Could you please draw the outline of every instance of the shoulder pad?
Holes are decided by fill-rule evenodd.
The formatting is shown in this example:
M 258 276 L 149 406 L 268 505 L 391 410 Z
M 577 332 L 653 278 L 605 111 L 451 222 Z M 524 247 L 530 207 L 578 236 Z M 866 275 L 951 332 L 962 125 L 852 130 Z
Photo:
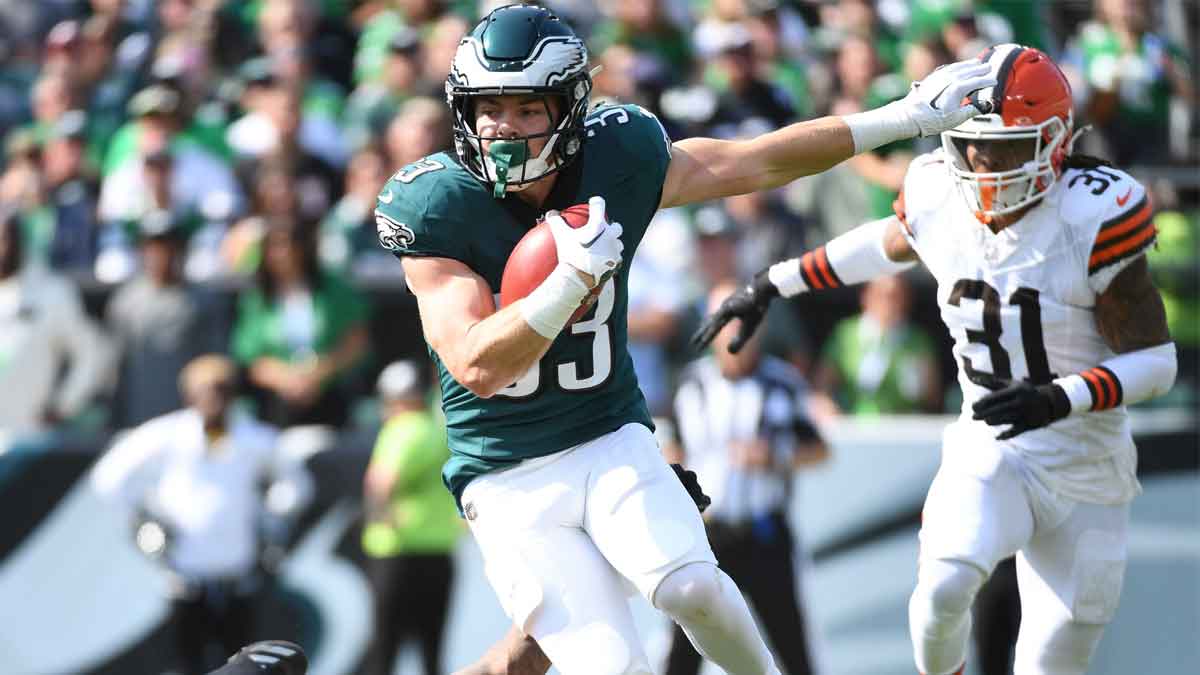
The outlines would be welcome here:
M 664 174 L 671 155 L 671 141 L 664 127 L 655 115 L 640 106 L 631 104 L 604 105 L 592 111 L 585 120 L 585 142 L 590 151 L 616 151 L 639 160 L 630 164 L 630 169 L 648 160 L 661 167 Z
M 449 228 L 439 225 L 447 221 L 465 220 L 469 202 L 468 193 L 483 191 L 482 186 L 445 153 L 438 153 L 403 167 L 389 179 L 377 197 L 375 216 L 380 245 L 397 255 L 421 255 L 442 257 L 461 258 L 464 243 L 455 239 Z
M 1088 230 L 1106 220 L 1132 208 L 1145 196 L 1145 188 L 1125 172 L 1110 166 L 1103 166 L 1089 169 L 1067 169 L 1059 179 L 1060 189 L 1058 212 L 1061 219 L 1071 226 Z
M 939 209 L 954 193 L 954 185 L 945 166 L 946 161 L 941 148 L 931 152 L 919 155 L 912 160 L 906 173 L 898 203 L 897 213 L 910 236 L 915 238 L 922 218 Z

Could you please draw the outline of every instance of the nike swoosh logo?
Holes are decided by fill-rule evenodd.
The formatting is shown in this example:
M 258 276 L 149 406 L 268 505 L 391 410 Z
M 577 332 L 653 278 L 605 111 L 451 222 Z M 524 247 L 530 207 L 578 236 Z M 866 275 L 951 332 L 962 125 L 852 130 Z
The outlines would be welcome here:
M 389 204 L 393 202 L 394 196 L 390 189 L 386 189 L 380 193 L 378 197 L 379 201 L 385 204 Z
M 596 235 L 587 242 L 581 242 L 581 246 L 585 248 L 589 248 L 604 234 L 605 230 L 604 228 L 600 228 Z
M 1123 197 L 1117 197 L 1117 202 L 1118 206 L 1124 206 L 1129 199 L 1132 193 L 1132 186 Z

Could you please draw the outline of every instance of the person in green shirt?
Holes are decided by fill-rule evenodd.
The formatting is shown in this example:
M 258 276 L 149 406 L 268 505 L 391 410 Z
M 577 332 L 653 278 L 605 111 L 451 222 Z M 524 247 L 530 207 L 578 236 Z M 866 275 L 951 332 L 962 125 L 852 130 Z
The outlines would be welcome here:
M 453 551 L 463 529 L 454 500 L 441 482 L 441 466 L 450 457 L 444 427 L 427 403 L 427 366 L 410 359 L 392 363 L 379 375 L 378 390 L 386 420 L 377 438 L 364 481 L 365 523 L 362 539 L 366 570 L 374 591 L 375 632 L 362 672 L 368 675 L 385 675 L 392 672 L 394 661 L 403 642 L 410 637 L 418 642 L 426 675 L 439 675 L 445 672 L 440 663 L 441 645 L 454 574 Z
M 863 312 L 860 316 L 844 320 L 837 325 L 826 346 L 816 372 L 816 386 L 834 399 L 841 411 L 856 415 L 872 415 L 940 411 L 940 379 L 934 345 L 930 337 L 908 321 L 909 287 L 903 277 L 893 276 L 872 281 L 864 287 L 861 298 Z
M 368 350 L 367 316 L 369 311 L 364 297 L 341 277 L 320 267 L 316 256 L 315 227 L 287 221 L 271 222 L 263 239 L 263 251 L 256 284 L 241 294 L 232 341 L 232 352 L 259 394 L 260 417 L 276 426 L 311 425 L 342 426 L 348 415 L 348 398 L 343 387 Z
M 1195 89 L 1188 77 L 1189 70 L 1184 52 L 1160 35 L 1151 32 L 1151 8 L 1146 1 L 1103 0 L 1097 3 L 1097 20 L 1084 24 L 1075 40 L 1090 93 L 1086 106 L 1087 116 L 1099 129 L 1112 147 L 1112 158 L 1119 164 L 1160 162 L 1169 148 L 1169 109 L 1172 96 L 1195 101 Z

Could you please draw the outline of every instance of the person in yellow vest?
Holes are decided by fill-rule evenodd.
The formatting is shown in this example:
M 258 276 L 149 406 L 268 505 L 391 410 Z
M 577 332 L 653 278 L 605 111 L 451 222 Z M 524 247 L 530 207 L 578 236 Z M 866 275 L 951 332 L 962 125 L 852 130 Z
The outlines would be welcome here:
M 444 426 L 427 404 L 426 368 L 413 361 L 397 361 L 384 369 L 377 384 L 385 421 L 377 439 L 364 481 L 366 520 L 362 539 L 367 573 L 373 587 L 375 631 L 362 672 L 367 675 L 391 674 L 397 653 L 406 640 L 413 639 L 419 645 L 426 675 L 445 674 L 440 662 L 441 644 L 454 573 L 452 553 L 462 529 L 455 504 L 441 481 L 441 468 L 449 456 Z

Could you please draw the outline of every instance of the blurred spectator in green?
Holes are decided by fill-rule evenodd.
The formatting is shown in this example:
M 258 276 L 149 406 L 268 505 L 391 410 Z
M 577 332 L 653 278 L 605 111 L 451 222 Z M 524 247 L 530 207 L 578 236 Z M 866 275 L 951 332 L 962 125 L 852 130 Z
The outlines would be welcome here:
M 682 80 L 687 79 L 692 69 L 692 46 L 687 33 L 674 23 L 667 13 L 664 0 L 612 0 L 608 17 L 600 22 L 591 36 L 590 45 L 598 54 L 611 45 L 628 45 L 636 51 L 658 59 L 666 70 Z
M 11 133 L 7 143 L 7 165 L 0 177 L 0 205 L 12 211 L 22 230 L 24 259 L 28 262 L 60 271 L 77 273 L 90 271 L 96 252 L 98 228 L 96 221 L 96 184 L 85 163 L 83 155 L 84 115 L 79 111 L 67 111 L 40 134 L 27 127 Z
M 5 140 L 5 166 L 0 178 L 0 204 L 6 216 L 21 226 L 23 259 L 45 263 L 53 235 L 52 222 L 45 211 L 45 185 L 41 170 L 41 153 L 35 133 L 30 127 L 12 131 Z
M 1015 42 L 1044 50 L 1048 47 L 1046 3 L 1029 0 L 914 0 L 911 4 L 904 38 L 911 42 L 926 42 L 940 39 L 956 60 L 975 57 L 985 48 L 993 44 Z
M 345 119 L 346 136 L 351 147 L 361 148 L 383 133 L 402 103 L 415 95 L 430 94 L 444 86 L 443 80 L 432 84 L 423 80 L 422 46 L 419 34 L 416 30 L 405 27 L 394 34 L 388 45 L 388 55 L 380 78 L 363 83 L 352 93 L 347 103 Z
M 1155 10 L 1147 0 L 1096 0 L 1094 20 L 1083 25 L 1073 44 L 1087 86 L 1086 109 L 1089 120 L 1099 128 L 1110 148 L 1109 157 L 1119 165 L 1160 162 L 1169 155 L 1170 120 L 1169 109 L 1171 96 L 1178 96 L 1192 105 L 1196 102 L 1194 85 L 1190 80 L 1186 54 L 1163 36 L 1150 31 Z
M 867 284 L 861 292 L 862 315 L 839 322 L 825 346 L 815 371 L 814 386 L 832 400 L 832 407 L 823 406 L 822 416 L 843 412 L 856 415 L 870 415 L 942 411 L 941 382 L 935 346 L 929 335 L 909 321 L 910 293 L 908 282 L 900 275 L 878 279 Z
M 230 125 L 226 140 L 237 156 L 244 158 L 261 156 L 291 142 L 332 167 L 342 167 L 348 157 L 341 126 L 344 96 L 339 86 L 329 81 L 312 78 L 307 55 L 301 50 L 276 53 L 269 57 L 258 58 L 244 64 L 241 72 L 248 85 L 242 99 L 246 114 Z
M 413 360 L 393 362 L 379 375 L 378 390 L 385 417 L 364 478 L 365 523 L 362 539 L 366 570 L 374 591 L 374 634 L 362 671 L 366 675 L 387 675 L 393 672 L 395 659 L 405 642 L 413 639 L 420 651 L 425 675 L 440 675 L 445 672 L 441 660 L 441 646 L 454 575 L 453 551 L 463 528 L 453 499 L 447 494 L 441 479 L 441 467 L 449 457 L 444 428 L 428 405 L 427 369 Z
M 366 298 L 338 275 L 320 268 L 316 249 L 315 228 L 293 221 L 276 221 L 268 225 L 262 244 L 262 258 L 254 285 L 241 294 L 230 349 L 256 389 L 260 418 L 278 426 L 317 425 L 340 427 L 346 422 L 351 395 L 352 375 L 368 350 Z
M 105 321 L 119 354 L 119 372 L 109 424 L 116 429 L 131 427 L 183 406 L 176 379 L 187 363 L 202 354 L 223 351 L 227 328 L 224 309 L 216 293 L 184 282 L 183 264 L 188 238 L 187 226 L 168 211 L 154 211 L 139 221 L 140 273 L 118 289 L 109 300 L 105 313 Z
M 163 84 L 154 84 L 140 91 L 129 103 L 129 112 L 136 119 L 129 135 L 130 147 L 118 148 L 116 139 L 109 153 L 109 170 L 103 173 L 99 207 L 100 220 L 105 222 L 136 221 L 148 211 L 166 208 L 178 213 L 190 211 L 224 217 L 240 208 L 242 200 L 241 190 L 232 171 L 223 160 L 181 131 L 186 121 L 183 117 L 183 100 L 177 89 Z M 165 164 L 165 191 L 155 171 Z M 118 152 L 126 155 L 118 159 L 112 155 Z
M 385 156 L 380 149 L 369 146 L 358 151 L 351 159 L 346 171 L 344 194 L 321 221 L 319 228 L 319 255 L 323 266 L 349 274 L 352 270 L 360 274 L 375 270 L 390 270 L 394 273 L 400 272 L 391 255 L 381 249 L 378 243 L 373 214 L 376 198 L 389 176 Z M 384 265 L 371 265 L 371 258 Z
M 432 25 L 445 15 L 448 3 L 443 0 L 387 0 L 373 3 L 381 8 L 373 13 L 364 23 L 355 55 L 354 68 L 354 82 L 356 86 L 367 82 L 380 80 L 388 57 L 389 44 L 395 34 L 405 29 L 422 30 Z M 470 10 L 470 18 L 474 18 L 473 6 Z M 451 59 L 446 59 L 447 71 Z M 441 79 L 446 78 L 443 72 Z

